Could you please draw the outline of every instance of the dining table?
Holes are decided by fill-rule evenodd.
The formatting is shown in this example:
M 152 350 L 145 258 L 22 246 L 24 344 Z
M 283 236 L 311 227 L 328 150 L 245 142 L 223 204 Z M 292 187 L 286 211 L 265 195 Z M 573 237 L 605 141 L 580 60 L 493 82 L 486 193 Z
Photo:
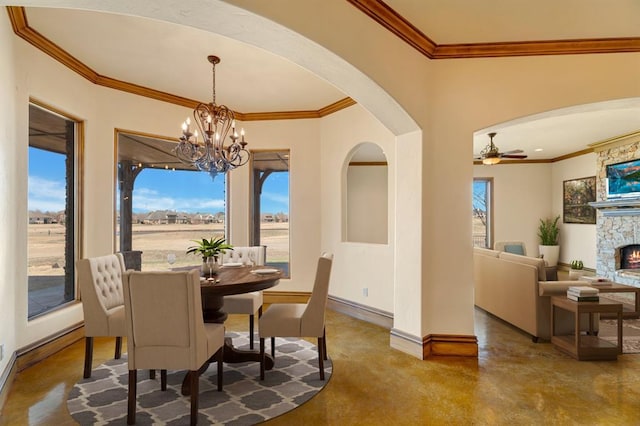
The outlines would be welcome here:
M 217 272 L 209 277 L 201 277 L 201 293 L 204 322 L 212 323 L 224 323 L 227 318 L 227 314 L 224 310 L 224 296 L 228 295 L 239 294 L 268 289 L 278 284 L 283 272 L 279 269 L 262 266 L 238 265 L 234 264 L 233 266 L 222 265 Z M 233 340 L 229 337 L 225 337 L 223 351 L 223 359 L 225 363 L 260 362 L 260 351 L 240 349 L 233 346 Z M 182 395 L 190 394 L 188 373 L 182 383 Z M 273 368 L 274 361 L 270 354 L 265 354 L 265 369 L 269 370 Z M 207 370 L 210 363 L 208 360 L 197 373 L 201 374 Z M 173 270 L 195 269 L 197 267 L 181 267 Z

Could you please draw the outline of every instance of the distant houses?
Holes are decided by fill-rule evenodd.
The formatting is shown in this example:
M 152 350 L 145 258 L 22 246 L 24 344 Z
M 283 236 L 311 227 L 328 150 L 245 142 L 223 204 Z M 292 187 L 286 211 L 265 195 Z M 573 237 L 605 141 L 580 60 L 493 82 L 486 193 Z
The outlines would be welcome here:
M 149 213 L 134 213 L 132 217 L 132 223 L 137 224 L 221 224 L 225 222 L 225 212 L 209 213 L 193 213 L 179 212 L 172 210 L 157 210 Z M 265 213 L 261 215 L 261 222 L 266 223 L 287 223 L 289 219 L 287 214 L 280 212 L 275 214 L 269 213 Z
M 56 224 L 60 223 L 64 224 L 65 218 L 64 211 L 60 212 L 42 212 L 38 210 L 34 211 L 28 211 L 29 224 Z

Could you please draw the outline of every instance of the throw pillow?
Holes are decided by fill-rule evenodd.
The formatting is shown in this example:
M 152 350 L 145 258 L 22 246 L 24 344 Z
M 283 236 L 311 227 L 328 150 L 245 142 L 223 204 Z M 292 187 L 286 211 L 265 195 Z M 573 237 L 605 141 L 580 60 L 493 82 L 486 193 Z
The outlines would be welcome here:
M 504 251 L 508 253 L 516 254 L 520 255 L 524 255 L 524 250 L 522 245 L 505 245 L 504 247 Z

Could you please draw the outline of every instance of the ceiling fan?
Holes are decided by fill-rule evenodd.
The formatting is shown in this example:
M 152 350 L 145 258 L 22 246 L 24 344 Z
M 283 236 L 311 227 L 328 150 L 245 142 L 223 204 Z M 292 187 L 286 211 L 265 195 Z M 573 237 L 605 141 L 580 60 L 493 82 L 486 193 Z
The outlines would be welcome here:
M 482 163 L 486 165 L 491 165 L 498 164 L 502 158 L 509 158 L 522 159 L 527 158 L 527 155 L 522 154 L 524 151 L 520 149 L 508 151 L 503 153 L 499 152 L 498 147 L 493 143 L 493 139 L 497 134 L 496 132 L 487 133 L 490 138 L 490 143 L 481 151 L 479 156 L 474 158 L 478 160 L 482 160 Z

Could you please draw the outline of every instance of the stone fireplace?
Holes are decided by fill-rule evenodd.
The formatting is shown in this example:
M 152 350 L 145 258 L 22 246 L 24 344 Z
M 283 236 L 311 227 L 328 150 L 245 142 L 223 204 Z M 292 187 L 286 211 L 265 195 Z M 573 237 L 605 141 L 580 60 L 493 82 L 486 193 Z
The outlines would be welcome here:
M 598 276 L 602 276 L 617 282 L 634 286 L 640 288 L 640 199 L 626 199 L 606 200 L 606 165 L 640 158 L 640 131 L 632 134 L 595 144 L 592 146 L 597 155 L 597 202 L 590 204 L 597 209 L 597 255 L 596 272 Z

